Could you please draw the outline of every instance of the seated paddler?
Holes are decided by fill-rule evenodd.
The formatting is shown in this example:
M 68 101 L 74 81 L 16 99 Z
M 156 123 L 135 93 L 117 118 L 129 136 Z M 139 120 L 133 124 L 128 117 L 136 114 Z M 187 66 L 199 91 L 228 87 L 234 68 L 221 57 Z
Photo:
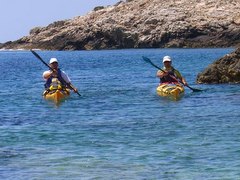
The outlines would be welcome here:
M 49 92 L 50 91 L 59 90 L 63 89 L 61 90 L 67 89 L 65 88 L 71 89 L 76 92 L 79 91 L 71 85 L 71 81 L 67 74 L 59 68 L 58 63 L 58 62 L 57 58 L 51 58 L 49 62 L 49 67 L 50 65 L 51 69 L 46 71 L 43 73 L 43 77 L 45 81 L 45 93 Z
M 163 69 L 165 71 L 158 70 L 157 73 L 157 77 L 161 78 L 160 79 L 160 83 L 173 83 L 178 84 L 176 83 L 182 82 L 186 87 L 187 83 L 185 79 L 178 70 L 173 67 L 172 64 L 172 60 L 170 56 L 164 56 L 162 61 L 164 66 Z

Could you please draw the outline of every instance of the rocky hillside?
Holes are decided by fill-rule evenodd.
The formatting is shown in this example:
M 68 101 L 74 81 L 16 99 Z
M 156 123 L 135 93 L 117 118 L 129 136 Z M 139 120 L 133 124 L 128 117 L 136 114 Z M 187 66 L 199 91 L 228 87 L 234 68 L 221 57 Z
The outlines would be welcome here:
M 212 64 L 207 67 L 202 73 L 198 74 L 197 81 L 199 83 L 213 84 L 214 83 L 240 83 L 240 48 L 237 49 L 237 50 L 230 54 L 228 54 L 218 60 Z
M 97 7 L 86 15 L 73 18 L 69 20 L 55 22 L 45 27 L 35 27 L 30 31 L 30 35 L 13 42 L 8 42 L 0 46 L 3 48 L 18 48 L 31 49 L 33 48 L 55 50 L 109 49 L 120 48 L 141 48 L 174 47 L 227 47 L 240 45 L 240 0 L 146 0 L 128 0 L 125 2 L 121 1 L 115 5 L 106 7 Z

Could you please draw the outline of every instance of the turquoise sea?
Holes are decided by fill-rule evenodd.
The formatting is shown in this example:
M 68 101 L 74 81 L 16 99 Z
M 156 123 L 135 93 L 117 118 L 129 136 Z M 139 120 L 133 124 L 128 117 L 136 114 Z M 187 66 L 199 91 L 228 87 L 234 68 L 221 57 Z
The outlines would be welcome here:
M 33 179 L 168 179 L 186 180 L 219 179 L 240 179 L 240 86 L 232 84 L 199 85 L 195 83 L 197 74 L 202 71 L 210 64 L 224 55 L 235 50 L 230 48 L 227 49 L 153 49 L 121 50 L 81 51 L 36 51 L 47 63 L 51 57 L 57 57 L 63 70 L 68 73 L 73 83 L 79 90 L 81 97 L 73 93 L 70 98 L 57 107 L 42 98 L 43 84 L 42 73 L 47 69 L 30 51 L 0 51 L 0 70 L 1 74 L 0 93 L 0 179 L 16 179 L 20 180 Z M 173 59 L 173 64 L 185 77 L 191 87 L 202 89 L 205 91 L 194 93 L 187 87 L 184 97 L 178 101 L 173 101 L 157 96 L 156 89 L 159 80 L 155 76 L 157 70 L 142 60 L 142 55 L 149 58 L 156 64 L 162 67 L 162 57 L 166 55 L 170 55 Z

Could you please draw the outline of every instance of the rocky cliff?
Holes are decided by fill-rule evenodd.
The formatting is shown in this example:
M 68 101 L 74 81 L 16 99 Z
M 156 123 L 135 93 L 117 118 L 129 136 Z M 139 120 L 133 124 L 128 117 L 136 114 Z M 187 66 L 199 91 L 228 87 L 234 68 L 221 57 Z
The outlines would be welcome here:
M 197 83 L 204 83 L 208 84 L 219 83 L 240 83 L 240 48 L 237 49 L 237 50 L 230 54 L 228 54 L 216 61 L 212 64 L 207 67 L 202 73 L 198 74 L 197 81 Z
M 144 0 L 129 0 L 125 2 L 121 1 L 113 6 L 103 7 L 97 7 L 86 15 L 73 18 L 69 20 L 55 22 L 45 27 L 35 27 L 30 31 L 30 35 L 13 42 L 8 42 L 1 46 L 2 48 L 15 49 L 20 48 L 29 49 L 36 48 L 40 49 L 57 50 L 109 49 L 128 48 L 147 48 L 170 47 L 226 47 L 240 45 L 240 1 L 238 0 Z

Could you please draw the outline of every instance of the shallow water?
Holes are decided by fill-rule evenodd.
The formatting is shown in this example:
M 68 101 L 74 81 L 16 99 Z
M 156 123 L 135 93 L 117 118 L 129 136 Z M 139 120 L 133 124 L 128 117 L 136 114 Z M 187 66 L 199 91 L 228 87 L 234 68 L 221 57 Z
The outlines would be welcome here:
M 240 140 L 240 123 L 239 119 L 240 95 L 239 85 L 195 85 L 196 75 L 218 58 L 234 50 L 232 49 L 141 49 L 139 50 L 80 51 L 36 51 L 47 62 L 50 57 L 57 57 L 63 70 L 68 73 L 73 83 L 79 90 L 81 97 L 73 93 L 70 98 L 57 107 L 43 99 L 41 95 L 43 88 L 42 72 L 47 69 L 32 53 L 25 51 L 0 51 L 0 69 L 2 73 L 0 97 L 0 179 L 7 179 L 147 179 L 240 179 Z M 155 76 L 157 70 L 142 60 L 142 56 L 148 57 L 156 64 L 161 66 L 161 58 L 165 55 L 173 56 L 173 64 L 185 77 L 191 87 L 203 89 L 203 92 L 194 93 L 187 87 L 184 97 L 178 101 L 172 101 L 157 96 L 156 91 L 158 80 Z

